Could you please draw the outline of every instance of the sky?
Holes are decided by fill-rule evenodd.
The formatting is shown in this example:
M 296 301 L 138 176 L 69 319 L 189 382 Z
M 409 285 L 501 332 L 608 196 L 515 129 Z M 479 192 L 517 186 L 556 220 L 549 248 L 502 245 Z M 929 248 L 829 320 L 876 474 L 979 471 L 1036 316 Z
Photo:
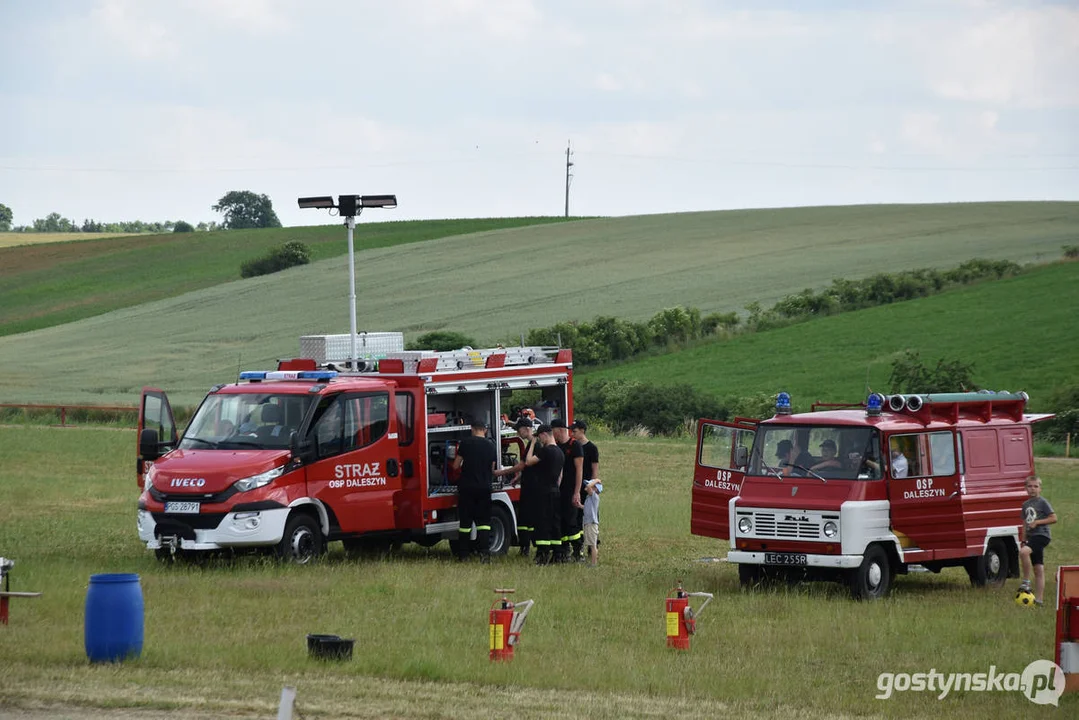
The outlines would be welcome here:
M 569 214 L 614 216 L 740 208 L 846 204 L 1079 199 L 1079 2 L 953 0 L 179 0 L 0 0 L 0 202 L 12 209 L 16 226 L 56 211 L 74 220 L 221 221 L 211 206 L 231 189 L 266 193 L 285 226 L 339 223 L 324 210 L 299 210 L 295 199 L 312 195 L 396 193 L 397 209 L 365 211 L 362 221 L 564 214 L 568 147 L 572 150 Z

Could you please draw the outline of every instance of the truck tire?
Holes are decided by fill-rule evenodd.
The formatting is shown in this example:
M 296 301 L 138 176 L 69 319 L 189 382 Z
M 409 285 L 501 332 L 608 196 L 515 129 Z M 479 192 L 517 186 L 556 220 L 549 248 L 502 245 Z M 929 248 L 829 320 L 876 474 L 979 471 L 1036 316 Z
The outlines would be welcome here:
M 317 522 L 308 514 L 301 512 L 294 512 L 286 523 L 283 536 L 276 549 L 276 554 L 279 559 L 297 564 L 307 564 L 317 559 L 323 550 L 324 542 Z
M 861 565 L 848 573 L 848 583 L 852 597 L 856 600 L 876 600 L 887 596 L 890 590 L 893 574 L 889 557 L 886 551 L 878 545 L 870 545 L 865 552 Z
M 986 587 L 999 588 L 1003 586 L 1010 572 L 1008 547 L 1003 538 L 994 538 L 989 541 L 985 554 L 969 559 L 965 565 L 971 584 L 976 587 Z
M 506 554 L 514 538 L 515 532 L 509 511 L 500 502 L 492 503 L 491 514 L 491 529 L 489 533 L 490 555 L 502 555 Z

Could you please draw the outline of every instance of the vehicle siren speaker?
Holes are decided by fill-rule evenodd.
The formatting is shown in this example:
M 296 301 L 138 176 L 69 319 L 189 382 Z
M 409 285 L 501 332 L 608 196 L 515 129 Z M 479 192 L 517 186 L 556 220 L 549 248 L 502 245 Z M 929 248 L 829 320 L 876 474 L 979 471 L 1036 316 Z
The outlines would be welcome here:
M 916 412 L 922 408 L 923 404 L 923 399 L 917 395 L 909 395 L 906 400 L 906 409 L 911 412 Z
M 896 412 L 903 410 L 905 403 L 905 398 L 901 395 L 893 395 L 888 397 L 888 407 L 891 411 Z

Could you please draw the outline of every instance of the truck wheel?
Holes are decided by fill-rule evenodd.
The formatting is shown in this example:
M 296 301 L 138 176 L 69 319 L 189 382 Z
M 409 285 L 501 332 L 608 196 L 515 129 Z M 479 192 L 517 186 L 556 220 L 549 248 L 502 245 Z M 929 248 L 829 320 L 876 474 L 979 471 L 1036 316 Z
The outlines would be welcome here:
M 320 530 L 317 523 L 310 515 L 301 512 L 292 514 L 286 524 L 284 534 L 276 550 L 278 558 L 298 564 L 306 564 L 314 560 L 321 554 L 323 547 L 323 542 Z
M 965 565 L 971 584 L 977 587 L 989 587 L 998 588 L 1003 586 L 1010 572 L 1008 548 L 1004 540 L 1000 538 L 994 538 L 989 541 L 985 554 L 968 560 Z
M 501 555 L 506 554 L 512 541 L 514 534 L 510 513 L 501 503 L 494 503 L 491 510 L 491 529 L 489 533 L 489 546 L 491 555 Z
M 748 589 L 755 587 L 760 584 L 762 579 L 761 566 L 752 564 L 738 564 L 738 570 L 740 587 Z
M 858 568 L 851 571 L 848 580 L 852 597 L 857 600 L 874 600 L 886 597 L 890 589 L 892 578 L 892 569 L 888 554 L 878 545 L 871 545 L 866 550 L 861 564 Z

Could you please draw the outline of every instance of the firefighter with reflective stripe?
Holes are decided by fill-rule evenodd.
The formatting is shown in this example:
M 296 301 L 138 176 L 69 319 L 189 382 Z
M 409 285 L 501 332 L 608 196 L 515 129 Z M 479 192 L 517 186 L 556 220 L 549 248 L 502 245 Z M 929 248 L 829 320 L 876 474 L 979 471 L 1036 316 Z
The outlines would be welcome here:
M 514 426 L 523 445 L 520 459 L 515 465 L 495 472 L 495 476 L 512 475 L 520 474 L 519 484 L 521 489 L 517 517 L 517 531 L 521 555 L 525 557 L 529 556 L 529 548 L 535 538 L 536 521 L 540 499 L 536 474 L 536 466 L 527 466 L 525 460 L 534 447 L 538 447 L 539 441 L 533 434 L 533 422 L 522 414 Z
M 564 420 L 554 419 L 551 424 L 557 445 L 564 455 L 564 466 L 561 485 L 559 510 L 561 522 L 561 532 L 560 543 L 556 555 L 556 562 L 568 562 L 571 557 L 580 560 L 583 541 L 583 504 L 579 498 L 583 479 L 583 468 L 584 462 L 582 448 L 570 435 L 569 430 Z
M 478 420 L 471 423 L 471 434 L 459 443 L 453 467 L 461 472 L 458 481 L 458 509 L 459 517 L 458 560 L 466 560 L 471 552 L 479 554 L 482 562 L 490 562 L 491 485 L 497 462 L 497 451 L 493 442 L 486 437 L 487 424 Z M 476 538 L 473 544 L 470 540 L 473 523 L 476 527 Z
M 554 550 L 561 546 L 561 536 L 558 518 L 558 508 L 560 500 L 559 486 L 564 464 L 564 455 L 555 442 L 551 427 L 547 425 L 542 425 L 535 431 L 540 443 L 531 445 L 525 460 L 526 467 L 534 469 L 535 475 L 536 499 L 535 529 L 534 534 L 536 549 L 535 564 L 544 565 L 550 563 Z

